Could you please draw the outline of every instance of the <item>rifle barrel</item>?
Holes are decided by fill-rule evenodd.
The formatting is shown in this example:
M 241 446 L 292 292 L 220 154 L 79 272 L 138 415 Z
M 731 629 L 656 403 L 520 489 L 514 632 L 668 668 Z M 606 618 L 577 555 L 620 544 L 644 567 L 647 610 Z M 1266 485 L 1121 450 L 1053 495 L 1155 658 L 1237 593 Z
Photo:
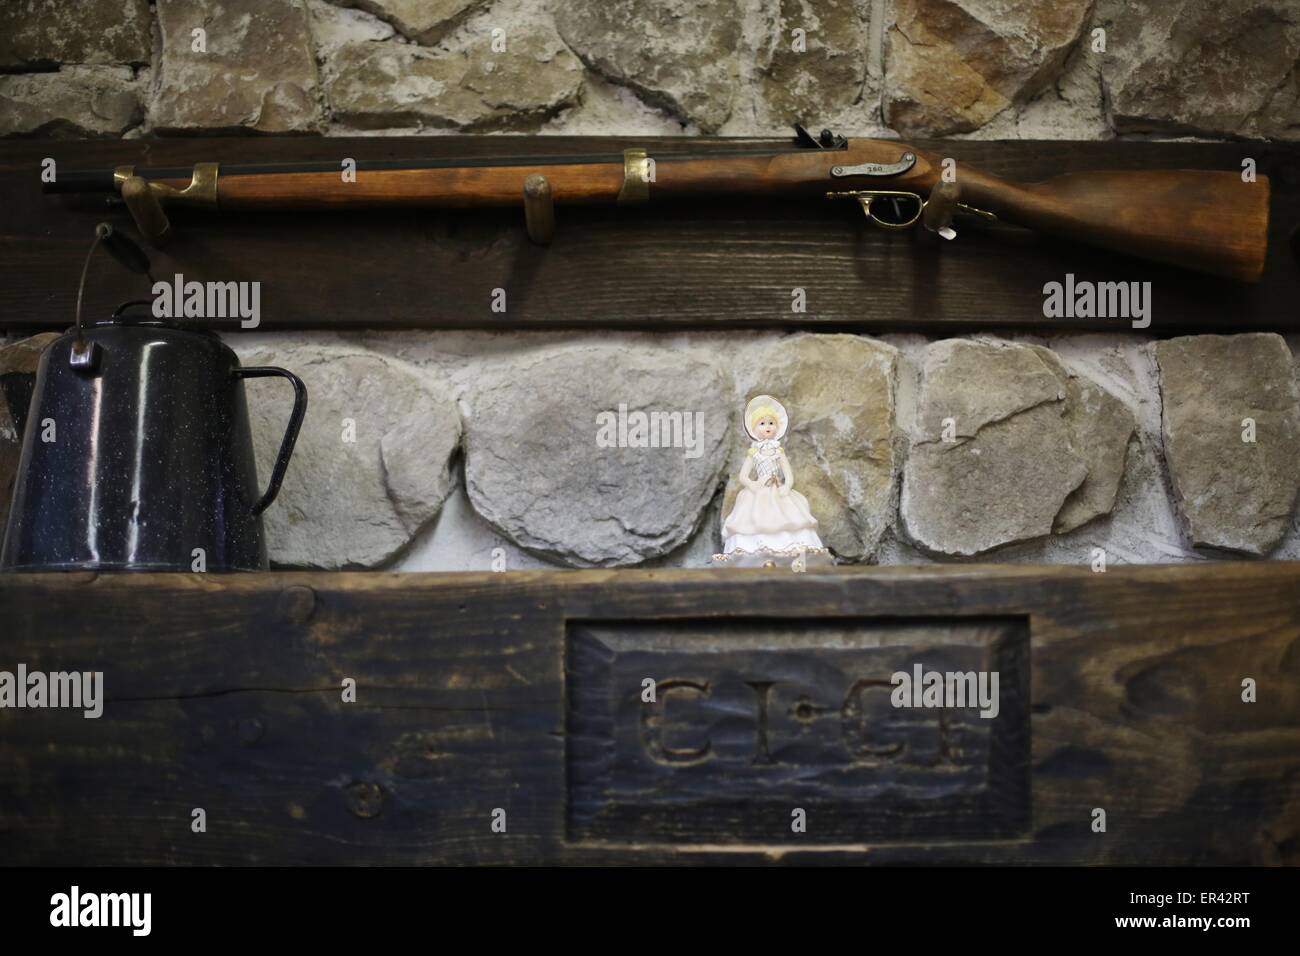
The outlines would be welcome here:
M 354 160 L 357 172 L 373 172 L 430 169 L 520 168 L 537 166 L 622 164 L 624 155 L 620 152 L 545 154 L 500 158 L 485 156 L 384 160 Z M 234 176 L 260 176 L 305 173 L 341 173 L 343 160 L 322 160 L 288 163 L 220 164 L 220 175 L 224 178 Z M 76 170 L 60 174 L 55 182 L 43 184 L 45 193 L 107 192 L 116 190 L 112 170 Z M 668 150 L 659 157 L 665 161 L 687 159 L 708 160 L 726 157 L 758 157 L 805 153 L 803 148 L 738 148 L 722 147 L 705 151 Z M 177 180 L 190 178 L 192 167 L 134 167 L 134 173 L 148 180 Z

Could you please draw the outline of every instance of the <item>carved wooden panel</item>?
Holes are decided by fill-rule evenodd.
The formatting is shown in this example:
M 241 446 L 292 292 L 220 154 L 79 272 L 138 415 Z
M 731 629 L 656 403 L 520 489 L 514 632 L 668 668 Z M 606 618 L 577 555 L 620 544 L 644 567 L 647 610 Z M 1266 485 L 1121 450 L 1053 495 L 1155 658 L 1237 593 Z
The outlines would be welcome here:
M 1013 837 L 1026 833 L 1030 820 L 1027 626 L 1022 619 L 953 622 L 940 619 L 902 622 L 692 622 L 650 625 L 578 626 L 570 630 L 566 672 L 567 710 L 568 837 L 577 840 L 731 843 L 847 843 Z M 920 664 L 926 672 L 999 674 L 998 713 L 986 718 L 976 709 L 893 707 L 891 675 Z M 796 808 L 815 818 L 810 837 L 791 830 L 791 814 Z M 656 680 L 656 702 L 643 701 L 643 680 Z

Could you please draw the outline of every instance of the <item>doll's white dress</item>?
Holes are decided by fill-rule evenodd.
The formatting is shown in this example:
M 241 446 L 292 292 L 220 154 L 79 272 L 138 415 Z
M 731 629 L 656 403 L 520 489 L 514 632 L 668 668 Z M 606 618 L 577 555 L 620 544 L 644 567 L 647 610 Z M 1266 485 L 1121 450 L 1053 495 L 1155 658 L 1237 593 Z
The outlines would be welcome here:
M 749 453 L 756 459 L 753 467 L 758 488 L 741 487 L 732 509 L 723 522 L 724 555 L 747 554 L 793 556 L 809 551 L 824 553 L 825 549 L 816 531 L 818 522 L 812 515 L 806 498 L 792 487 L 786 495 L 779 493 L 783 479 L 780 461 L 780 446 L 776 440 L 756 442 Z

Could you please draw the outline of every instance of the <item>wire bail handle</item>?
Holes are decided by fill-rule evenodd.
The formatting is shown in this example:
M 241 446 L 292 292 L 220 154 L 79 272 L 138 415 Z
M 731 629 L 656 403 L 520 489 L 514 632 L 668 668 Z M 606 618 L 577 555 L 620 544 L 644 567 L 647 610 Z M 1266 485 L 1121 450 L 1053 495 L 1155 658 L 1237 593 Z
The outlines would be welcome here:
M 152 286 L 153 280 L 150 261 L 137 244 L 104 221 L 95 226 L 95 237 L 84 261 L 77 292 L 75 320 L 75 332 L 68 363 L 74 368 L 84 372 L 93 372 L 98 366 L 100 349 L 97 343 L 88 342 L 85 338 L 82 311 L 85 286 L 91 261 L 95 252 L 102 243 L 118 262 L 130 271 L 147 276 Z
M 99 352 L 97 344 L 85 342 L 82 319 L 82 306 L 86 281 L 91 260 L 100 243 L 112 235 L 112 228 L 109 224 L 102 222 L 95 226 L 95 237 L 84 261 L 77 292 L 75 319 L 75 337 L 72 344 L 69 359 L 69 363 L 72 368 L 85 372 L 94 371 L 98 364 Z

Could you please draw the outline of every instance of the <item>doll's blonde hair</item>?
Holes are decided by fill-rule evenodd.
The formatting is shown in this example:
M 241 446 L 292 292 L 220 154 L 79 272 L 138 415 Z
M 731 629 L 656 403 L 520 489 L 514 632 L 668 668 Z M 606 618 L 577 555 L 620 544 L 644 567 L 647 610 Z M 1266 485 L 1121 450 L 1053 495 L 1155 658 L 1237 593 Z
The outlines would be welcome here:
M 780 416 L 775 407 L 768 405 L 758 406 L 751 414 L 748 423 L 751 432 L 759 420 L 765 417 L 770 417 L 779 424 L 780 420 Z

